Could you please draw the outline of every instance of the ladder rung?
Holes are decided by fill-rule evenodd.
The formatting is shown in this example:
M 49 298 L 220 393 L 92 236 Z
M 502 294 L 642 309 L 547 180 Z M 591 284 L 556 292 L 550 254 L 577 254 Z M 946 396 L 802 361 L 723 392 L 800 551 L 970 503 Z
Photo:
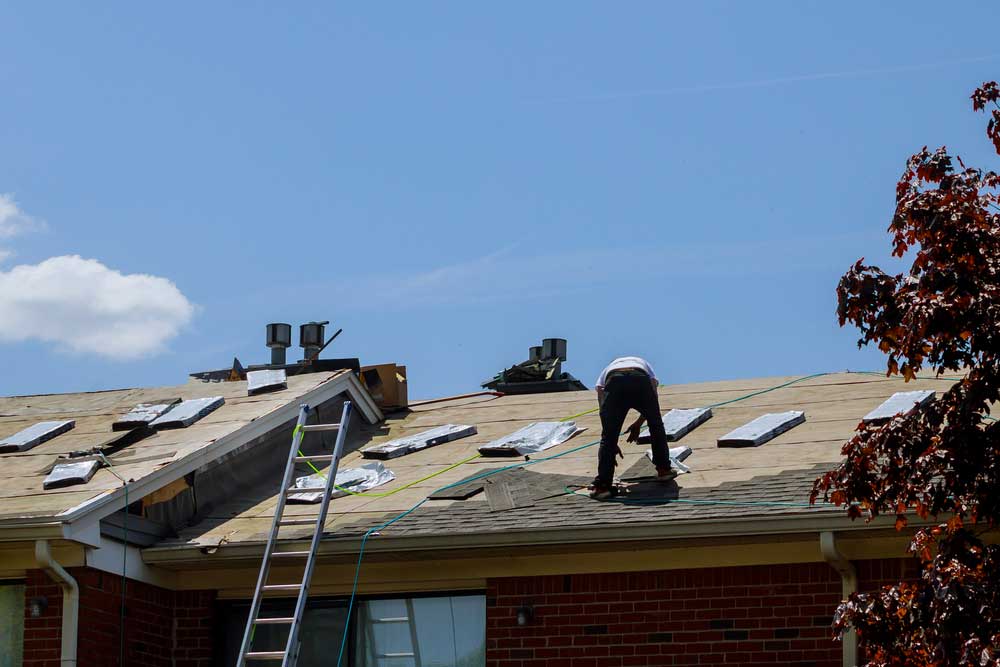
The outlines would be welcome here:
M 294 617 L 273 617 L 271 618 L 258 618 L 255 620 L 255 624 L 290 624 L 294 622 Z
M 332 431 L 339 430 L 340 426 L 339 424 L 334 424 L 323 424 L 307 425 L 302 427 L 302 432 L 309 432 Z
M 308 556 L 310 552 L 306 551 L 287 551 L 283 552 L 272 552 L 272 558 L 283 557 L 304 557 Z
M 302 588 L 302 584 L 267 584 L 262 587 L 264 591 L 285 591 L 298 590 Z
M 285 656 L 285 651 L 267 651 L 265 652 L 249 652 L 245 654 L 245 659 L 254 660 L 282 660 Z
M 297 519 L 283 520 L 279 521 L 279 526 L 304 525 L 315 525 L 317 521 L 314 517 L 309 519 Z
M 307 456 L 297 456 L 294 461 L 298 463 L 304 462 L 325 461 L 332 461 L 334 457 L 333 455 L 311 455 Z

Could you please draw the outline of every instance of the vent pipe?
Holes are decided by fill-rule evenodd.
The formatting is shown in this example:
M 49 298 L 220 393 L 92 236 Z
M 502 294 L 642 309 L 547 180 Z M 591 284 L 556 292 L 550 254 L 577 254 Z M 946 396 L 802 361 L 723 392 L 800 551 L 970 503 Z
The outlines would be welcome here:
M 529 361 L 538 361 L 542 359 L 542 346 L 533 346 L 529 348 Z
M 556 359 L 563 361 L 567 361 L 567 343 L 566 339 L 558 338 L 547 338 L 542 340 L 542 359 Z
M 266 346 L 271 349 L 271 365 L 286 365 L 286 349 L 291 346 L 291 325 L 286 323 L 270 323 L 266 325 Z
M 312 359 L 317 356 L 325 342 L 325 325 L 329 323 L 328 321 L 318 322 L 314 321 L 300 325 L 300 346 L 304 351 L 304 360 Z

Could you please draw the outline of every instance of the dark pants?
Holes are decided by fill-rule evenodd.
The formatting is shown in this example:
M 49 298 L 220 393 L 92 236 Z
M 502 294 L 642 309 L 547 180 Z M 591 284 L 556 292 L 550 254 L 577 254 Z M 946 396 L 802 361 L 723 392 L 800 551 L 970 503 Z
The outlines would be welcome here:
M 644 416 L 649 427 L 654 465 L 661 468 L 670 468 L 667 441 L 656 391 L 649 377 L 640 371 L 628 371 L 621 373 L 612 373 L 606 381 L 604 400 L 600 407 L 602 434 L 598 455 L 598 473 L 594 483 L 610 487 L 613 481 L 618 442 L 628 410 L 634 409 Z

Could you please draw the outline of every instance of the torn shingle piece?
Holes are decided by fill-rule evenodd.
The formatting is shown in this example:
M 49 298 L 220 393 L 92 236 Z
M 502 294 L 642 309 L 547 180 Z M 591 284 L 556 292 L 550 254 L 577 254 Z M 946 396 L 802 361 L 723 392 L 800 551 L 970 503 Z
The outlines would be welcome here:
M 47 490 L 79 484 L 84 484 L 90 481 L 100 466 L 99 462 L 95 460 L 88 460 L 72 463 L 60 463 L 55 466 L 43 482 L 43 489 Z
M 482 491 L 485 484 L 484 478 L 488 475 L 494 474 L 502 468 L 490 468 L 476 473 L 457 482 L 437 490 L 428 496 L 428 499 L 435 500 L 447 499 L 458 500 L 464 500 Z
M 927 404 L 934 400 L 936 393 L 932 390 L 917 390 L 906 392 L 897 392 L 863 417 L 864 423 L 879 422 L 888 420 L 899 414 L 908 414 L 917 408 Z
M 0 439 L 0 453 L 23 452 L 27 451 L 38 445 L 74 428 L 76 420 L 64 420 L 62 421 L 45 421 L 37 423 L 14 434 Z
M 183 428 L 194 423 L 223 405 L 225 401 L 222 396 L 184 400 L 151 422 L 150 426 L 157 430 Z
M 693 408 L 691 409 L 672 409 L 663 415 L 663 421 L 668 443 L 679 440 L 712 417 L 712 408 Z M 648 425 L 641 430 L 638 444 L 649 444 L 650 438 Z
M 496 512 L 522 507 L 529 507 L 535 504 L 531 490 L 524 479 L 520 479 L 515 475 L 503 477 L 485 478 L 485 488 L 487 502 L 491 511 Z
M 395 474 L 380 462 L 371 462 L 358 467 L 338 470 L 334 485 L 342 489 L 333 488 L 330 498 L 335 498 L 349 495 L 347 491 L 360 493 L 387 483 L 395 479 Z M 313 504 L 321 501 L 326 485 L 327 479 L 325 475 L 317 473 L 312 475 L 297 478 L 293 487 L 304 489 L 303 493 L 292 494 L 288 496 L 287 502 Z
M 281 390 L 287 388 L 287 377 L 285 369 L 276 369 L 274 370 L 261 370 L 251 371 L 247 373 L 247 395 L 251 396 L 263 393 Z
M 652 462 L 652 449 L 645 451 L 645 457 L 640 459 L 621 475 L 622 481 L 628 481 L 655 476 L 657 474 L 656 469 Z M 671 467 L 679 473 L 689 473 L 691 469 L 682 462 L 691 455 L 692 449 L 687 446 L 679 446 L 677 447 L 669 448 L 668 452 L 670 460 Z
M 364 458 L 385 460 L 395 458 L 437 445 L 473 435 L 478 432 L 475 425 L 463 425 L 447 424 L 426 431 L 387 442 L 364 449 L 361 453 Z
M 138 404 L 112 424 L 112 431 L 123 431 L 148 426 L 153 421 L 181 402 L 181 398 L 167 398 Z
M 514 456 L 540 452 L 565 442 L 585 429 L 579 428 L 573 420 L 565 422 L 536 422 L 482 446 L 478 450 L 482 456 Z
M 777 436 L 806 421 L 804 411 L 787 411 L 779 413 L 767 413 L 717 439 L 717 447 L 754 447 L 762 445 Z

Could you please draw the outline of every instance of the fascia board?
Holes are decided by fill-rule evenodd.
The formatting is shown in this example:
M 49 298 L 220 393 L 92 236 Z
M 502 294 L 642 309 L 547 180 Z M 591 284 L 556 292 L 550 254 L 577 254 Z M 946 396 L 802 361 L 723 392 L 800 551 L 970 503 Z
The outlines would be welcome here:
M 705 538 L 732 538 L 817 533 L 824 530 L 847 532 L 894 528 L 892 520 L 880 518 L 869 524 L 852 520 L 840 514 L 830 513 L 824 516 L 796 515 L 750 520 L 701 520 L 589 527 L 585 528 L 507 530 L 495 533 L 459 534 L 428 536 L 402 536 L 383 539 L 369 539 L 365 545 L 365 553 L 440 552 L 468 549 L 532 547 L 563 547 L 576 544 L 605 543 L 610 548 L 617 542 L 663 541 Z M 199 546 L 151 547 L 143 551 L 143 558 L 150 563 L 205 563 L 207 559 Z M 264 542 L 221 545 L 211 557 L 211 561 L 254 559 L 260 560 Z M 357 555 L 361 538 L 340 539 L 321 541 L 318 554 L 326 556 Z M 917 526 L 925 522 L 911 521 L 910 525 Z

